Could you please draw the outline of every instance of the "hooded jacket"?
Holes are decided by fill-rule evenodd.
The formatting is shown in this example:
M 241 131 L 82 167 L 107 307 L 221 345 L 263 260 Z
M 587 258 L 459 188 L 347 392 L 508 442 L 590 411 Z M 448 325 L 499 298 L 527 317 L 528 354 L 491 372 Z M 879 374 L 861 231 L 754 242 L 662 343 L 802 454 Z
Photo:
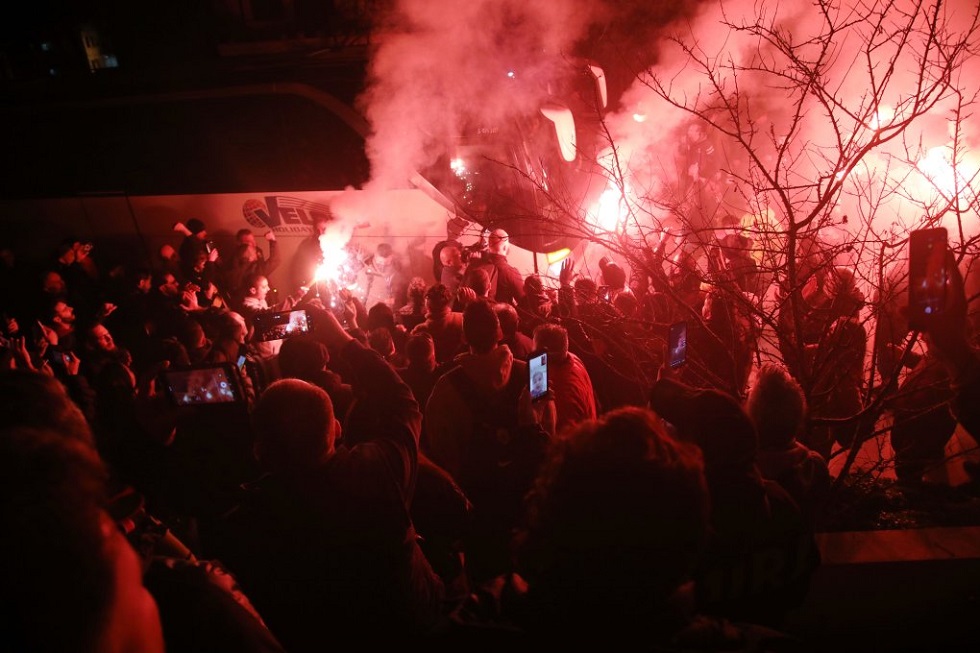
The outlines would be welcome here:
M 474 415 L 467 400 L 450 378 L 445 375 L 436 382 L 425 408 L 425 435 L 428 452 L 435 461 L 457 479 L 461 470 L 463 449 L 472 438 L 473 432 Z M 485 354 L 464 353 L 453 359 L 456 365 L 479 393 L 486 395 L 488 401 L 500 397 L 509 383 L 513 374 L 519 374 L 521 379 L 527 375 L 526 362 L 515 360 L 507 345 L 502 345 Z

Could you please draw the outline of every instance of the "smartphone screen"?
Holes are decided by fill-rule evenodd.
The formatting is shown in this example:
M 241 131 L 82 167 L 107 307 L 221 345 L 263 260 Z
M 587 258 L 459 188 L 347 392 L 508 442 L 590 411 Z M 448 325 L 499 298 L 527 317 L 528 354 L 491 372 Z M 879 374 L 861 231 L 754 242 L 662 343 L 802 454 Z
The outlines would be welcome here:
M 239 400 L 240 393 L 230 371 L 230 366 L 219 365 L 185 370 L 167 370 L 162 373 L 166 388 L 174 406 L 195 406 L 211 404 L 233 403 Z
M 237 360 L 236 364 L 239 370 L 244 372 L 245 368 L 246 360 L 247 360 L 245 355 L 240 355 Z
M 948 278 L 946 267 L 947 233 L 946 229 L 941 227 L 913 231 L 910 235 L 909 246 L 909 322 L 912 328 L 920 329 L 924 327 L 926 319 L 943 311 L 946 303 L 946 293 Z
M 537 400 L 546 396 L 548 391 L 548 356 L 547 352 L 536 352 L 529 357 L 528 363 L 529 387 L 532 400 Z
M 668 333 L 668 363 L 671 368 L 678 368 L 686 362 L 687 340 L 687 324 L 684 320 L 670 325 Z
M 283 339 L 295 335 L 306 334 L 310 332 L 308 316 L 306 310 L 301 309 L 289 311 L 257 313 L 254 318 L 255 339 L 259 341 L 265 341 Z

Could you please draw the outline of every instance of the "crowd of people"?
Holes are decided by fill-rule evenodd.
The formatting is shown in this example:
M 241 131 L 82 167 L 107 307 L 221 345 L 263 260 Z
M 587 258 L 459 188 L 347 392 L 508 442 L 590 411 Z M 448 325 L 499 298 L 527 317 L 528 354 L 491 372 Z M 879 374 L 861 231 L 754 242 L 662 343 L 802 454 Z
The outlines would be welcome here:
M 820 559 L 814 538 L 829 492 L 828 446 L 859 438 L 852 425 L 831 423 L 815 437 L 811 419 L 853 415 L 849 362 L 868 337 L 854 317 L 861 299 L 845 271 L 832 268 L 799 293 L 811 312 L 806 328 L 782 335 L 787 364 L 753 367 L 753 327 L 730 297 L 694 284 L 682 258 L 666 263 L 655 249 L 630 273 L 606 257 L 595 280 L 564 262 L 557 289 L 535 275 L 524 276 L 508 262 L 509 235 L 497 228 L 474 247 L 449 237 L 433 251 L 433 282 L 406 277 L 389 247 L 380 247 L 365 264 L 378 284 L 370 295 L 317 286 L 319 223 L 290 262 L 288 296 L 273 296 L 268 278 L 282 261 L 274 234 L 239 231 L 232 254 L 215 249 L 202 221 L 190 218 L 145 269 L 100 268 L 91 243 L 68 237 L 41 269 L 29 269 L 7 248 L 2 259 L 3 347 L 0 391 L 3 545 L 2 636 L 17 651 L 588 650 L 808 650 L 783 628 L 788 612 L 802 603 Z M 980 434 L 980 364 L 967 339 L 963 285 L 953 265 L 950 307 L 929 324 L 930 352 L 946 385 L 947 417 Z M 168 380 L 187 370 L 220 370 L 231 400 L 180 405 Z M 702 363 L 673 369 L 663 363 L 665 326 L 692 313 L 690 350 Z M 309 327 L 272 339 L 257 334 L 263 315 L 303 309 Z M 532 400 L 528 357 L 547 353 L 547 393 Z M 729 242 L 724 267 L 756 283 L 738 264 L 738 242 Z M 799 370 L 822 398 L 807 406 Z M 814 385 L 812 371 L 828 370 Z

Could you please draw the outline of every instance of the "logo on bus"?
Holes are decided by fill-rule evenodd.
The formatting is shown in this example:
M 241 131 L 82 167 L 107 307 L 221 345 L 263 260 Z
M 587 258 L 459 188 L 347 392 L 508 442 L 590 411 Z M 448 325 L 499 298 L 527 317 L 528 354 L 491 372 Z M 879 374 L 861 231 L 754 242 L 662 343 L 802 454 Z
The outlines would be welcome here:
M 333 215 L 328 205 L 318 203 L 298 198 L 283 196 L 266 196 L 263 200 L 249 199 L 244 202 L 242 210 L 246 221 L 255 228 L 264 230 L 270 229 L 279 234 L 309 234 L 315 219 L 322 217 L 333 221 Z

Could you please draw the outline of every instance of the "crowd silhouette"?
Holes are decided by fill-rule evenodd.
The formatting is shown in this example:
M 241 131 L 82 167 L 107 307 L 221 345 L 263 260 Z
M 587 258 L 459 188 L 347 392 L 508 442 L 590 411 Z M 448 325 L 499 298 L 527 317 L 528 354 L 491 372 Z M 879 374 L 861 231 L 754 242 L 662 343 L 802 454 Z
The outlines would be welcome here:
M 407 278 L 391 247 L 379 247 L 367 263 L 377 282 L 370 307 L 354 292 L 316 287 L 317 233 L 306 239 L 289 265 L 290 287 L 278 297 L 268 279 L 282 261 L 274 235 L 239 231 L 232 252 L 218 252 L 201 220 L 189 219 L 145 268 L 100 265 L 99 244 L 68 237 L 46 261 L 25 261 L 5 247 L 0 274 L 3 318 L 0 381 L 3 547 L 2 642 L 16 651 L 618 650 L 809 650 L 785 628 L 787 612 L 802 604 L 821 558 L 815 541 L 831 486 L 827 460 L 831 444 L 854 444 L 854 424 L 810 428 L 812 418 L 850 416 L 862 407 L 851 362 L 862 359 L 868 336 L 853 315 L 864 302 L 847 271 L 828 266 L 797 291 L 808 310 L 805 328 L 782 333 L 787 365 L 756 366 L 756 329 L 728 294 L 692 283 L 690 262 L 649 251 L 631 275 L 607 257 L 597 279 L 578 273 L 568 259 L 554 288 L 508 264 L 508 233 L 496 228 L 479 248 L 443 240 L 433 253 L 435 279 Z M 980 434 L 980 364 L 967 335 L 963 282 L 950 258 L 949 307 L 928 322 L 929 358 L 906 383 L 953 411 L 921 414 L 893 435 L 901 478 L 916 484 L 956 423 Z M 702 365 L 665 366 L 667 325 L 692 315 L 689 351 Z M 271 312 L 304 311 L 309 331 L 261 335 L 256 328 Z M 219 389 L 180 403 L 172 379 L 190 370 Z M 533 400 L 527 357 L 547 352 L 547 393 Z M 738 284 L 759 285 L 733 240 L 719 253 L 741 263 Z M 796 379 L 803 369 L 819 373 L 809 406 Z M 907 394 L 890 409 L 915 412 L 920 397 Z M 617 339 L 655 343 L 640 350 L 616 346 Z

